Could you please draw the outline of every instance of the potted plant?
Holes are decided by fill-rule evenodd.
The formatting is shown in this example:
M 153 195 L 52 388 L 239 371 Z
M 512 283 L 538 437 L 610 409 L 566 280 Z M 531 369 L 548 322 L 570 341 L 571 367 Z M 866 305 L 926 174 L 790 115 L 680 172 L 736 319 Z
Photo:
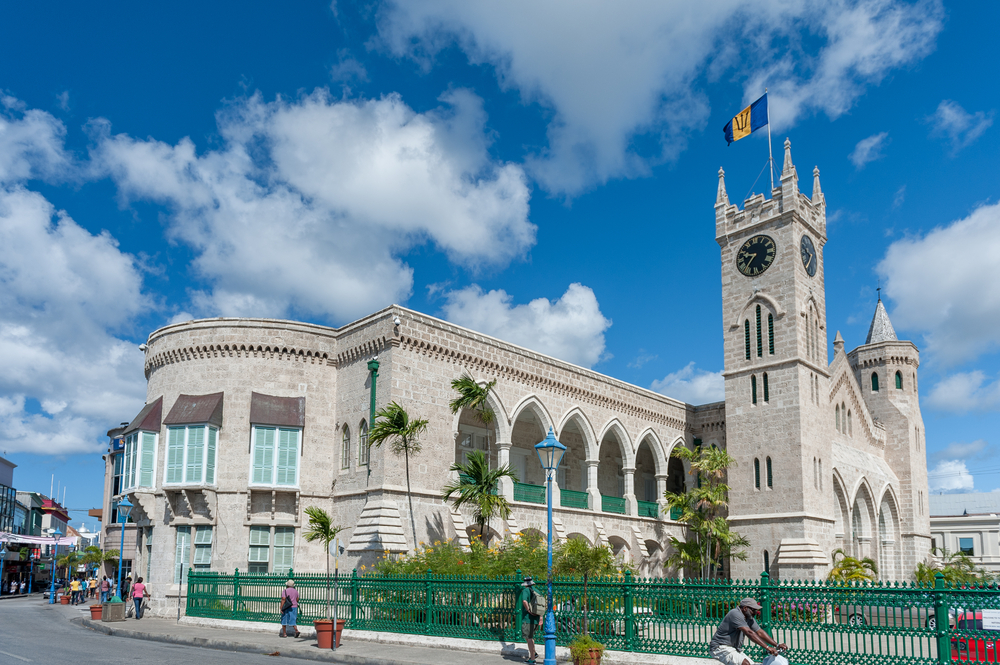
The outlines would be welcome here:
M 326 511 L 311 505 L 304 510 L 309 517 L 308 528 L 302 535 L 309 543 L 318 540 L 323 543 L 327 554 L 326 560 L 327 576 L 326 610 L 325 619 L 315 620 L 314 624 L 319 649 L 332 649 L 334 641 L 334 621 L 330 619 L 330 596 L 329 545 L 336 539 L 337 534 L 345 528 L 332 525 L 332 519 Z M 339 618 L 336 622 L 336 644 L 339 648 L 341 634 L 346 621 Z
M 570 644 L 570 650 L 574 665 L 600 665 L 605 646 L 586 634 L 581 634 L 574 639 Z
M 103 607 L 100 603 L 96 603 L 89 606 L 91 614 L 91 620 L 98 621 L 102 619 L 102 613 Z

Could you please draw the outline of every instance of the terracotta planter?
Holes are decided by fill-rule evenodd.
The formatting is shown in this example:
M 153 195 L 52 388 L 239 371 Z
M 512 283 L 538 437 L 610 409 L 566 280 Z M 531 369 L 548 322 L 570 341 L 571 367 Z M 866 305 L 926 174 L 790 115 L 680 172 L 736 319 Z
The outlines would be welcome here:
M 331 620 L 314 620 L 314 626 L 316 633 L 317 641 L 319 649 L 331 649 L 333 642 L 333 632 L 334 622 Z
M 70 603 L 70 597 L 65 595 L 62 595 L 59 600 L 60 604 L 67 605 Z
M 574 658 L 574 665 L 600 665 L 602 657 L 602 650 L 598 649 L 588 649 L 588 656 L 583 658 Z
M 103 607 L 99 604 L 89 605 L 89 607 L 91 614 L 91 619 L 96 621 L 101 620 Z

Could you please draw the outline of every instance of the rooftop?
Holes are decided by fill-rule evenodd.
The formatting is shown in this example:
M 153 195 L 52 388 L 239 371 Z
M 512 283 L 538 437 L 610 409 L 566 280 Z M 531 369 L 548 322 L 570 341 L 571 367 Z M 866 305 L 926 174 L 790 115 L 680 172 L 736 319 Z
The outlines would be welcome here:
M 983 492 L 979 493 L 941 494 L 929 494 L 930 513 L 931 517 L 994 514 L 1000 515 L 1000 492 Z

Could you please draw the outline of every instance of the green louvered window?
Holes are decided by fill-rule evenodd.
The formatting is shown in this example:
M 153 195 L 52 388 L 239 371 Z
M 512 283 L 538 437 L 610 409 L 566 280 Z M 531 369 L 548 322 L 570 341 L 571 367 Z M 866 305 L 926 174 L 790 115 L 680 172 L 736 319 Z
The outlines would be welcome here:
M 186 582 L 187 572 L 190 562 L 191 538 L 191 526 L 177 526 L 176 531 L 174 573 L 174 584 L 180 584 L 183 578 Z
M 165 483 L 170 484 L 178 484 L 183 482 L 183 468 L 184 448 L 186 428 L 182 427 L 172 427 L 168 429 L 168 444 Z
M 751 375 L 751 386 L 752 400 L 752 404 L 757 405 L 757 380 L 755 375 Z
M 150 432 L 142 432 L 141 439 L 141 445 L 138 486 L 149 488 L 153 486 L 153 477 L 155 466 L 155 454 L 157 434 Z
M 274 534 L 274 549 L 273 568 L 272 572 L 276 574 L 286 574 L 293 568 L 294 542 L 294 527 L 275 527 Z
M 290 487 L 297 487 L 300 454 L 301 430 L 296 428 L 282 428 L 254 425 L 253 430 L 253 465 L 251 473 L 251 485 Z
M 121 459 L 122 481 L 118 491 L 139 488 L 152 488 L 156 456 L 156 446 L 158 435 L 152 432 L 136 431 L 124 438 L 124 450 L 116 456 Z
M 755 489 L 760 489 L 760 464 L 759 459 L 755 458 L 754 461 L 754 483 Z
M 757 355 L 758 357 L 762 357 L 763 352 L 762 339 L 761 312 L 761 308 L 759 304 L 756 307 L 756 333 Z
M 768 315 L 768 336 L 769 354 L 772 355 L 774 354 L 774 333 L 773 316 L 770 312 Z
M 772 465 L 771 458 L 767 456 L 766 461 L 766 472 L 767 488 L 773 488 Z
M 248 562 L 248 572 L 253 573 L 267 573 L 268 571 L 270 556 L 270 527 L 266 526 L 250 526 L 250 534 Z
M 895 386 L 897 390 L 903 390 L 903 381 L 901 372 L 897 371 L 895 375 Z
M 748 319 L 745 322 L 744 331 L 745 329 L 745 356 L 747 360 L 751 359 L 750 329 L 750 323 Z
M 877 372 L 873 372 L 871 376 L 871 387 L 873 392 L 879 391 L 879 380 Z
M 185 484 L 190 485 L 215 484 L 215 477 L 218 429 L 207 425 L 187 425 L 168 428 L 167 459 L 164 480 L 164 484 Z
M 205 483 L 209 484 L 215 484 L 217 439 L 217 431 L 213 428 L 208 428 L 208 440 L 206 450 Z
M 769 402 L 769 390 L 768 377 L 767 373 L 764 373 L 762 378 L 763 388 L 763 398 L 764 402 Z
M 201 483 L 202 477 L 205 449 L 205 428 L 201 427 L 188 429 L 187 460 L 185 478 L 185 483 L 190 484 Z

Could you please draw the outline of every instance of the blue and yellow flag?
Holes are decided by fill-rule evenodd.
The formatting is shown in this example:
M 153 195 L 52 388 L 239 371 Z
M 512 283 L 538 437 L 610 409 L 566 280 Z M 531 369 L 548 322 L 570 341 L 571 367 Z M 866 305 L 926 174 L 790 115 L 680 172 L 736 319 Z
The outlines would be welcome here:
M 767 93 L 744 109 L 723 127 L 727 145 L 747 136 L 756 130 L 768 124 L 767 99 Z

